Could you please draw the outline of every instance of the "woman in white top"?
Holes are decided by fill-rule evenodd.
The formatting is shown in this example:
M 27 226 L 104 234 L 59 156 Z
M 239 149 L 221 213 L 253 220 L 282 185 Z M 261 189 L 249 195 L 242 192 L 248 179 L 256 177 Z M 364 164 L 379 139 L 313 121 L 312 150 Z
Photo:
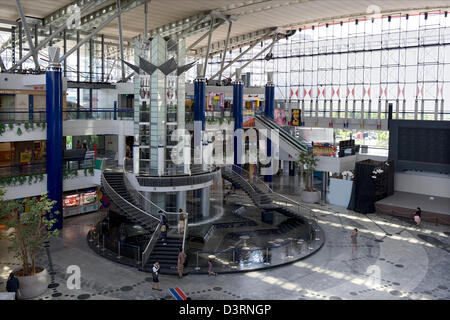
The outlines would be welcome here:
M 153 286 L 152 289 L 155 290 L 162 291 L 159 287 L 159 270 L 160 268 L 159 263 L 160 262 L 156 261 L 155 262 L 152 269 Z M 156 289 L 155 287 L 156 285 Z
M 178 233 L 181 234 L 184 232 L 185 224 L 185 217 L 183 213 L 183 211 L 180 207 L 179 211 L 180 217 L 179 216 L 178 227 Z

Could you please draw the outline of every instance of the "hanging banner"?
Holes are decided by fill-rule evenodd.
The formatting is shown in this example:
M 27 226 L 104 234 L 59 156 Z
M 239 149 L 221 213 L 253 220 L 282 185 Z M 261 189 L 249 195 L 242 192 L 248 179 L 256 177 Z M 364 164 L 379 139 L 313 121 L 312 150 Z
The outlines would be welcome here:
M 292 109 L 291 113 L 292 115 L 291 122 L 293 127 L 294 126 L 300 126 L 301 124 L 301 110 L 299 109 Z

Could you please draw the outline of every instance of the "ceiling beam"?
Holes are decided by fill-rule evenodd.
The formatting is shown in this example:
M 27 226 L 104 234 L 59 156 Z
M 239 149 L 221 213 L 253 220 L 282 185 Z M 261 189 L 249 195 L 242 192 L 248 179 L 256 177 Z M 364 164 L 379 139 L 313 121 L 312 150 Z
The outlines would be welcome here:
M 258 39 L 258 41 L 262 41 L 271 36 L 278 29 L 274 27 L 275 28 L 269 28 L 263 29 L 253 32 L 232 37 L 229 39 L 228 48 L 230 50 L 244 46 L 249 44 Z M 225 48 L 226 40 L 222 40 L 224 41 L 219 41 L 212 44 L 210 50 L 210 55 L 219 54 Z M 194 50 L 196 56 L 201 56 L 206 55 L 207 47 L 202 47 Z

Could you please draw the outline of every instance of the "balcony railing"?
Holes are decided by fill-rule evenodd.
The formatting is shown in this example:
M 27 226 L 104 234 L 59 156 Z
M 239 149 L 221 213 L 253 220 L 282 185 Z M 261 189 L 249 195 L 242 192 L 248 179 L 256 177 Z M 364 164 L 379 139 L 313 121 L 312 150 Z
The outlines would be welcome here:
M 134 113 L 133 109 L 96 109 L 90 110 L 82 109 L 80 110 L 63 110 L 63 120 L 84 120 L 88 119 L 99 120 L 134 120 Z M 46 122 L 46 111 L 0 111 L 0 123 L 37 123 Z

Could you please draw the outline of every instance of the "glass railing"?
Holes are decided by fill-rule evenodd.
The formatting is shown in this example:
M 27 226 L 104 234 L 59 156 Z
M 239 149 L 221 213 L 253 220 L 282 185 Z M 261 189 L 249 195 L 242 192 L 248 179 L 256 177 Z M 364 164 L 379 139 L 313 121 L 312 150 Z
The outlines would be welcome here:
M 6 177 L 10 177 L 29 176 L 39 174 L 46 174 L 46 161 L 37 161 L 37 162 L 14 164 L 7 166 L 0 166 L 0 177 L 4 178 Z M 90 169 L 94 168 L 94 159 L 84 159 L 86 160 L 74 161 L 63 161 L 63 171 L 81 170 L 86 169 Z
M 63 110 L 63 120 L 84 120 L 88 119 L 99 120 L 134 120 L 134 113 L 133 109 L 96 109 L 92 110 L 80 109 L 81 110 L 72 109 L 72 110 Z M 0 111 L 0 123 L 10 124 L 23 123 L 37 123 L 46 122 L 46 111 Z
M 210 270 L 208 261 L 211 261 L 213 268 L 213 272 L 222 273 L 234 272 L 259 269 L 280 265 L 303 258 L 310 255 L 324 244 L 322 231 L 318 229 L 310 232 L 305 236 L 294 238 L 289 237 L 284 239 L 278 239 L 271 241 L 272 245 L 260 247 L 252 247 L 245 242 L 251 237 L 241 236 L 242 247 L 221 251 L 188 251 L 188 259 L 189 271 L 193 273 L 208 273 Z
M 132 266 L 139 266 L 141 262 L 142 243 L 132 243 L 121 241 L 117 239 L 113 239 L 102 231 L 101 222 L 97 226 L 89 230 L 87 238 L 89 246 L 96 252 L 101 255 L 109 258 L 118 262 L 126 264 Z

